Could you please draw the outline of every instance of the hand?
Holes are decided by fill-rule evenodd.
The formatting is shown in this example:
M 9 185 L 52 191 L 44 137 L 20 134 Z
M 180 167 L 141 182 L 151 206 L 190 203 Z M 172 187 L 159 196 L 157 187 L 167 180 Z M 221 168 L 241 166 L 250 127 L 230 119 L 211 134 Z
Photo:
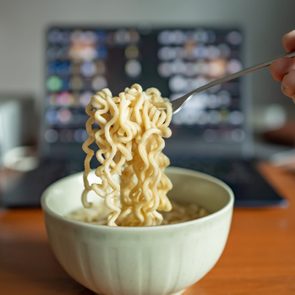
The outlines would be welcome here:
M 272 63 L 270 69 L 273 79 L 278 80 L 276 81 L 281 81 L 281 88 L 283 93 L 287 96 L 294 99 L 295 97 L 295 58 L 281 58 Z M 295 50 L 295 30 L 294 30 L 284 35 L 282 39 L 283 48 L 288 52 Z

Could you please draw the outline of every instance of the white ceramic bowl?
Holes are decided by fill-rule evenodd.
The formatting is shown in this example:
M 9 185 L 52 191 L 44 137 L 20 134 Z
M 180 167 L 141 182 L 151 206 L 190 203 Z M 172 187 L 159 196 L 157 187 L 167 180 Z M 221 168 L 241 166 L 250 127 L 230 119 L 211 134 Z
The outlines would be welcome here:
M 166 171 L 175 186 L 169 194 L 170 198 L 199 204 L 209 210 L 212 214 L 197 220 L 177 224 L 151 227 L 116 227 L 100 226 L 71 220 L 64 215 L 81 206 L 80 198 L 83 186 L 81 173 L 70 176 L 58 181 L 50 186 L 44 193 L 42 197 L 42 206 L 45 213 L 45 222 L 50 243 L 58 261 L 70 276 L 83 285 L 99 294 L 116 295 L 147 295 L 180 294 L 185 289 L 199 280 L 213 267 L 221 255 L 227 239 L 231 222 L 234 198 L 231 189 L 221 181 L 208 175 L 189 170 L 171 167 Z

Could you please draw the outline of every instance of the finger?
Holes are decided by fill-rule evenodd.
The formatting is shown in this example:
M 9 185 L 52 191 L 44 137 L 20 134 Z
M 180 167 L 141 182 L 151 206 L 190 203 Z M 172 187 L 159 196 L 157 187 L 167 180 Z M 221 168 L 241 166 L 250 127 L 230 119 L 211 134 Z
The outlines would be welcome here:
M 293 30 L 283 36 L 282 41 L 283 46 L 287 52 L 289 52 L 295 50 L 295 30 Z
M 282 91 L 286 96 L 290 97 L 294 97 L 295 93 L 295 70 L 291 70 L 288 74 L 286 74 L 282 80 L 282 84 L 281 85 Z
M 292 59 L 288 58 L 281 58 L 276 60 L 271 64 L 270 69 L 271 73 L 274 80 L 281 81 L 283 78 L 288 72 L 293 63 Z

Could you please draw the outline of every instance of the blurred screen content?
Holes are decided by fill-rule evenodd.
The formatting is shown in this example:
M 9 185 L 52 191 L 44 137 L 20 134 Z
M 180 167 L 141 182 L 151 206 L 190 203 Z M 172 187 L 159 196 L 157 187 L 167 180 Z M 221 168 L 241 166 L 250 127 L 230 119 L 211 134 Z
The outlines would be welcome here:
M 243 38 L 241 33 L 238 29 L 189 28 L 106 28 L 52 27 L 47 31 L 46 60 L 46 82 L 45 125 L 44 140 L 49 144 L 80 143 L 84 141 L 86 137 L 84 127 L 86 116 L 84 109 L 93 93 L 105 87 L 110 88 L 115 95 L 124 90 L 126 86 L 135 83 L 139 83 L 145 88 L 153 86 L 159 88 L 163 96 L 174 99 L 189 91 L 223 75 L 238 71 L 242 68 L 241 51 Z M 241 142 L 244 138 L 244 116 L 241 106 L 241 84 L 239 79 L 213 88 L 198 95 L 185 105 L 184 109 L 173 117 L 172 128 L 175 136 L 192 136 L 206 142 L 222 141 L 231 142 Z

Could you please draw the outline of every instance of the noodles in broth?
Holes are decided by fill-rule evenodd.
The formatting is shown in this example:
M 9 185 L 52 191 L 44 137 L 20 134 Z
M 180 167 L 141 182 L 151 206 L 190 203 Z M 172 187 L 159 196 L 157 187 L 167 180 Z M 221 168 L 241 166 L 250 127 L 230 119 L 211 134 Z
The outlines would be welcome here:
M 85 188 L 82 195 L 83 206 L 87 208 L 92 205 L 87 198 L 89 192 L 93 191 L 104 199 L 106 207 L 111 210 L 108 216 L 107 224 L 111 226 L 121 225 L 126 226 L 148 226 L 161 224 L 163 220 L 162 214 L 158 211 L 169 211 L 173 208 L 166 194 L 173 187 L 164 170 L 169 164 L 169 160 L 162 152 L 165 145 L 163 138 L 167 138 L 171 136 L 170 124 L 172 116 L 172 107 L 168 100 L 161 97 L 160 92 L 155 88 L 149 88 L 144 92 L 139 84 L 135 84 L 130 88 L 126 88 L 125 92 L 121 92 L 118 97 L 113 97 L 109 89 L 103 89 L 93 96 L 85 110 L 89 117 L 86 124 L 88 138 L 83 145 L 86 156 L 84 164 L 84 184 Z M 95 170 L 95 175 L 101 179 L 101 183 L 90 183 L 88 179 L 91 170 L 90 163 L 94 155 L 101 164 Z M 98 146 L 97 153 L 91 147 L 92 143 Z
M 172 116 L 172 108 L 170 102 L 166 99 L 162 98 L 160 92 L 155 88 L 149 88 L 144 92 L 139 84 L 134 84 L 131 88 L 127 88 L 116 97 L 113 97 L 109 89 L 103 89 L 93 96 L 86 108 L 86 112 L 89 117 L 86 123 L 86 129 L 88 136 L 82 147 L 86 154 L 84 165 L 82 202 L 84 207 L 70 213 L 68 217 L 85 222 L 113 226 L 150 226 L 177 223 L 195 219 L 208 215 L 208 211 L 195 204 L 188 205 L 171 203 L 166 195 L 172 188 L 172 184 L 164 172 L 165 168 L 170 164 L 169 160 L 162 152 L 165 145 L 164 139 L 171 136 L 170 124 Z M 93 204 L 89 200 L 91 191 L 103 199 L 103 204 Z M 95 157 L 100 164 L 94 171 L 91 170 L 91 162 Z M 96 180 L 92 181 L 93 172 Z

